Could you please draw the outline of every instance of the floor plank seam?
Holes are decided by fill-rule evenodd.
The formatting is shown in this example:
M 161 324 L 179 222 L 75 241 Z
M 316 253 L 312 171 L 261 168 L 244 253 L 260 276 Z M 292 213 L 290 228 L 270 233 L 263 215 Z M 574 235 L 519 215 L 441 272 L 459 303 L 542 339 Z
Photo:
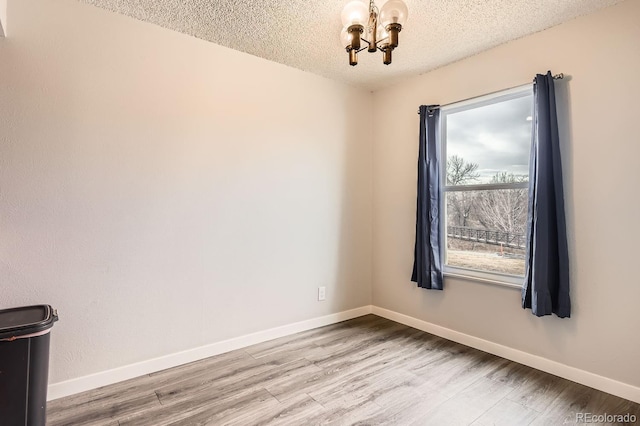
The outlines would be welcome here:
M 510 395 L 508 395 L 503 398 L 509 401 L 517 404 L 527 409 L 534 411 L 539 414 L 543 414 L 545 412 L 533 407 L 531 407 L 527 405 L 515 400 L 508 397 Z M 513 393 L 512 391 L 510 394 Z
M 472 425 L 482 417 L 488 412 L 495 406 L 497 405 L 507 397 L 503 397 L 495 403 L 486 409 L 476 417 L 470 422 L 467 424 Z
M 319 401 L 311 395 L 309 393 L 305 393 L 305 394 L 318 404 L 324 409 L 326 410 L 328 408 L 325 406 Z
M 241 351 L 248 355 L 251 358 L 255 360 L 257 360 L 259 359 L 255 357 L 245 349 L 241 349 Z
M 163 406 L 164 405 L 161 400 L 159 396 L 157 391 L 154 391 L 154 395 L 155 394 L 158 401 L 161 406 Z
M 277 401 L 279 402 L 277 403 L 283 404 L 283 401 L 279 400 L 280 399 L 266 388 L 264 387 L 260 388 L 264 390 L 270 395 Z
M 474 419 L 470 424 L 472 424 L 475 422 L 494 407 L 496 406 L 501 402 L 508 400 L 508 396 L 516 391 L 516 387 L 508 386 L 511 387 L 511 391 L 509 392 L 497 401 L 492 405 L 485 409 L 484 412 Z M 483 378 L 487 378 L 484 376 L 480 377 Z M 507 386 L 509 385 L 504 385 Z

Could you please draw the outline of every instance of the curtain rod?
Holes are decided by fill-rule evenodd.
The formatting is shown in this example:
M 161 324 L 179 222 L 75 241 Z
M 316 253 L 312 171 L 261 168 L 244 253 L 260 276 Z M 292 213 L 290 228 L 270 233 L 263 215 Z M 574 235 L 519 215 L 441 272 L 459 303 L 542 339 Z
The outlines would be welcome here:
M 440 108 L 448 106 L 454 104 L 467 101 L 481 96 L 485 96 L 490 95 L 504 91 L 513 89 L 524 86 L 525 85 L 519 85 L 493 92 L 460 100 L 441 105 L 434 106 L 431 108 Z M 563 73 L 560 73 L 558 74 L 553 75 L 553 79 L 556 80 L 565 78 Z M 535 78 L 531 81 L 535 83 Z M 419 108 L 418 110 L 418 115 L 419 113 Z

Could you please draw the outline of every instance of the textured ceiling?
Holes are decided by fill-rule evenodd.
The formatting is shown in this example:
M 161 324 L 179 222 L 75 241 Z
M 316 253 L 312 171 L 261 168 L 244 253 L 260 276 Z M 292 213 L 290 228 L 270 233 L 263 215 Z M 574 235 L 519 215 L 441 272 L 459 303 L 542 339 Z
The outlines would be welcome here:
M 382 53 L 360 52 L 357 67 L 349 67 L 346 51 L 340 46 L 339 35 L 342 28 L 340 13 L 347 0 L 78 0 L 93 5 L 283 64 L 372 90 L 391 84 L 404 77 L 423 73 L 514 39 L 536 32 L 614 4 L 623 0 L 405 0 L 409 10 L 409 17 L 400 35 L 400 45 L 393 53 L 393 63 L 388 66 L 382 65 Z M 377 4 L 380 8 L 386 0 L 377 0 Z

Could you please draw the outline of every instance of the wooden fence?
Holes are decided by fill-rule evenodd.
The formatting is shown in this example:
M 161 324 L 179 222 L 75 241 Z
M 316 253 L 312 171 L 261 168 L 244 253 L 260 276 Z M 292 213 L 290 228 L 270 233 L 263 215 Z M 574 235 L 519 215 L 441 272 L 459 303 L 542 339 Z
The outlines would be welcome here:
M 523 234 L 518 234 L 492 230 L 480 229 L 465 227 L 447 226 L 447 237 L 488 244 L 499 245 L 506 247 L 525 249 L 526 247 L 526 236 Z

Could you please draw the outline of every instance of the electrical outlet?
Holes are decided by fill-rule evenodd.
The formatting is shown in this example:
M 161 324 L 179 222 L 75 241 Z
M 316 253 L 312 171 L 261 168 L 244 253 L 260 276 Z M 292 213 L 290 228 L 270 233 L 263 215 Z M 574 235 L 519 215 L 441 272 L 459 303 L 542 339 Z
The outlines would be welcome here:
M 326 288 L 325 286 L 321 286 L 319 287 L 318 288 L 318 301 L 324 301 L 326 298 Z

